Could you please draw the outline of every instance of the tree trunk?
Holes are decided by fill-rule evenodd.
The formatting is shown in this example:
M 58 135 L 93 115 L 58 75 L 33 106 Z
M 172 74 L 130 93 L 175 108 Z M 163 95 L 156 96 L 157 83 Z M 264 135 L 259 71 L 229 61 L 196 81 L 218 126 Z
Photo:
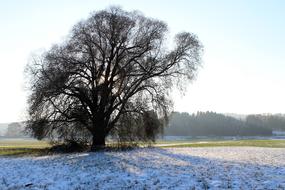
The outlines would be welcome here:
M 96 151 L 102 149 L 104 149 L 106 144 L 105 141 L 106 136 L 103 132 L 99 133 L 98 132 L 95 134 L 93 134 L 92 144 L 91 149 L 91 151 Z

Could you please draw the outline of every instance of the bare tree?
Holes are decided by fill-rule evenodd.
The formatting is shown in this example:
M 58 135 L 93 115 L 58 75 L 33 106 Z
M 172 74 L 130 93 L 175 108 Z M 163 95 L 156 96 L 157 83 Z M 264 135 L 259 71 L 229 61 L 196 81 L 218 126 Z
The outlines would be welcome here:
M 31 79 L 31 94 L 29 100 L 29 118 L 28 127 L 36 138 L 50 137 L 63 138 L 91 138 L 93 150 L 105 145 L 106 136 L 110 134 L 120 134 L 123 128 L 136 126 L 142 129 L 146 138 L 136 139 L 141 140 L 150 138 L 154 139 L 154 133 L 150 131 L 151 126 L 160 125 L 157 118 L 166 118 L 172 106 L 169 93 L 174 86 L 179 86 L 180 91 L 186 88 L 185 84 L 192 80 L 200 63 L 202 47 L 196 36 L 190 33 L 184 32 L 176 35 L 173 50 L 168 50 L 166 44 L 167 25 L 161 21 L 146 17 L 136 12 L 128 12 L 116 7 L 94 13 L 86 20 L 82 21 L 74 26 L 70 34 L 64 42 L 53 47 L 39 56 L 34 58 L 28 65 L 29 75 Z M 144 124 L 140 125 L 129 125 L 134 122 Z

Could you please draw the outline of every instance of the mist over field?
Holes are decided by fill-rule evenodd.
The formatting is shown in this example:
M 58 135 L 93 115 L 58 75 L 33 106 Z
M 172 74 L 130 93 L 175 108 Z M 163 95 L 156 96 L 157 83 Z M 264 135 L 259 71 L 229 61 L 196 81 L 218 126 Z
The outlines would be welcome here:
M 256 138 L 262 137 L 270 139 L 270 138 L 285 137 L 285 116 L 281 114 L 274 114 L 276 115 L 268 114 L 245 115 L 235 114 L 221 114 L 207 111 L 209 112 L 199 112 L 191 114 L 187 113 L 173 112 L 170 117 L 168 125 L 165 128 L 159 135 L 163 138 L 169 139 L 170 136 L 172 140 L 178 140 L 182 138 L 190 139 L 201 138 L 203 137 L 209 139 L 222 139 L 226 137 L 233 137 Z M 31 137 L 31 134 L 25 132 L 25 122 L 18 123 L 14 122 L 12 123 L 4 123 L 0 124 L 0 137 L 17 138 L 24 138 Z

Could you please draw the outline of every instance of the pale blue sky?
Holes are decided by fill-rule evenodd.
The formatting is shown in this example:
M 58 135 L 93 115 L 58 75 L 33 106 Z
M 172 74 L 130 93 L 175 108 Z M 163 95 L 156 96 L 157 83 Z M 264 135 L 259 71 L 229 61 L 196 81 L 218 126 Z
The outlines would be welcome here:
M 284 88 L 285 80 L 285 54 L 284 50 L 285 42 L 285 1 L 279 0 L 190 0 L 177 0 L 173 1 L 161 0 L 126 1 L 80 0 L 51 0 L 47 1 L 39 0 L 12 0 L 6 1 L 0 0 L 0 62 L 0 85 L 1 89 L 0 98 L 0 122 L 7 122 L 25 119 L 26 99 L 23 70 L 31 53 L 44 49 L 48 49 L 50 45 L 61 41 L 75 23 L 82 19 L 87 18 L 91 11 L 101 10 L 111 5 L 118 5 L 127 10 L 139 10 L 147 16 L 163 20 L 169 25 L 171 35 L 180 31 L 189 31 L 197 34 L 204 46 L 205 50 L 203 58 L 203 68 L 201 68 L 196 81 L 189 85 L 188 91 L 182 99 L 179 95 L 174 95 L 176 110 L 190 112 L 211 110 L 219 112 L 252 113 L 285 113 L 285 92 Z

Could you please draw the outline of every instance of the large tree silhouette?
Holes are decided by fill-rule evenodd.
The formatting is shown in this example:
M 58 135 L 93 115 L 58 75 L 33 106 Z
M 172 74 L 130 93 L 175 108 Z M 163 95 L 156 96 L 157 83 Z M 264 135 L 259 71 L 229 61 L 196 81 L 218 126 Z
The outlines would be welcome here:
M 158 118 L 166 117 L 172 105 L 169 93 L 174 86 L 181 90 L 185 89 L 185 84 L 192 80 L 200 63 L 201 45 L 196 36 L 190 33 L 184 32 L 176 35 L 172 50 L 167 49 L 166 43 L 167 26 L 164 22 L 144 16 L 136 12 L 126 12 L 119 8 L 112 8 L 94 13 L 86 20 L 82 21 L 75 25 L 66 40 L 58 45 L 54 45 L 51 49 L 36 57 L 28 65 L 29 74 L 31 78 L 31 94 L 29 100 L 29 118 L 28 127 L 34 136 L 40 139 L 46 137 L 50 138 L 87 137 L 92 137 L 92 149 L 104 146 L 106 137 L 110 134 L 121 134 L 123 128 L 128 133 L 132 127 L 137 127 L 139 131 L 143 131 L 143 138 L 133 138 L 137 140 L 154 139 L 153 129 L 157 130 L 159 123 Z

